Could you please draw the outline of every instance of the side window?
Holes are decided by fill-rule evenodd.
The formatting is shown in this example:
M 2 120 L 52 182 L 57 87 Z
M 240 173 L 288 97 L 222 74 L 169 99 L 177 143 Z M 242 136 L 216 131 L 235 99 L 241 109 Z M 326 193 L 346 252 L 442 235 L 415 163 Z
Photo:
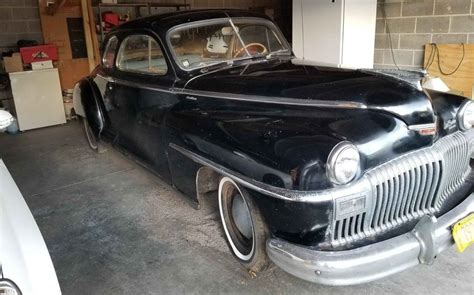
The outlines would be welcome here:
M 143 73 L 148 73 L 161 75 L 165 75 L 168 69 L 167 64 L 159 44 L 151 37 L 147 35 L 131 35 L 122 41 L 118 55 L 117 61 L 117 65 L 120 70 L 125 71 Z
M 112 68 L 115 56 L 116 49 L 117 47 L 118 41 L 117 37 L 113 36 L 115 37 L 110 38 L 106 46 L 102 59 L 103 66 L 107 68 Z

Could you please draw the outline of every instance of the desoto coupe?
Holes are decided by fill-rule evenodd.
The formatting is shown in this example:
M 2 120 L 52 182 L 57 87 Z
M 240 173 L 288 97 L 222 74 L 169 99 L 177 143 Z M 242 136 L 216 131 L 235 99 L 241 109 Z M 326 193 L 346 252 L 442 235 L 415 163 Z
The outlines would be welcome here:
M 461 252 L 473 239 L 474 213 L 474 102 L 463 97 L 421 88 L 419 73 L 376 70 L 353 70 L 306 64 L 294 56 L 290 47 L 278 28 L 268 18 L 247 11 L 227 10 L 200 10 L 156 15 L 128 22 L 111 31 L 105 39 L 101 65 L 76 85 L 74 92 L 75 112 L 82 117 L 90 147 L 101 152 L 105 141 L 131 155 L 189 198 L 198 208 L 200 200 L 217 195 L 224 232 L 232 254 L 254 275 L 271 262 L 297 277 L 322 284 L 343 285 L 367 282 L 387 276 L 419 264 L 431 264 L 439 253 L 456 243 Z

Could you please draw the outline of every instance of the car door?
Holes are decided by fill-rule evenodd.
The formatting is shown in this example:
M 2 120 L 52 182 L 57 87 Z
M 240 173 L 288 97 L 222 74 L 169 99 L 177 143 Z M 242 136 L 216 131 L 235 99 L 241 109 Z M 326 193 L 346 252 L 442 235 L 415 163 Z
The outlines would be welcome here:
M 116 143 L 140 159 L 148 166 L 165 179 L 169 180 L 169 171 L 165 154 L 166 149 L 163 139 L 163 124 L 166 114 L 177 101 L 175 95 L 170 91 L 175 79 L 175 75 L 165 54 L 159 39 L 151 33 L 146 31 L 133 31 L 133 33 L 127 33 L 122 36 L 116 60 L 116 69 L 113 84 L 109 86 L 111 93 L 111 103 L 114 113 L 111 119 L 118 132 Z

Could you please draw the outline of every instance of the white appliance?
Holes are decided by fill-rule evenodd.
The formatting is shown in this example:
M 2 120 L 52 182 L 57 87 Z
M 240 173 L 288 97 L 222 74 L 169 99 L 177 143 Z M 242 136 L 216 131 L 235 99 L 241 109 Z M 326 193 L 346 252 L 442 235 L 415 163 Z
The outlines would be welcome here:
M 293 0 L 293 36 L 292 45 L 294 53 L 301 63 L 310 64 L 317 64 L 348 68 L 372 68 L 374 52 L 377 0 L 329 0 L 325 1 L 303 0 Z
M 14 102 L 20 131 L 67 123 L 66 120 L 64 109 L 59 77 L 57 68 L 47 69 L 9 73 Z

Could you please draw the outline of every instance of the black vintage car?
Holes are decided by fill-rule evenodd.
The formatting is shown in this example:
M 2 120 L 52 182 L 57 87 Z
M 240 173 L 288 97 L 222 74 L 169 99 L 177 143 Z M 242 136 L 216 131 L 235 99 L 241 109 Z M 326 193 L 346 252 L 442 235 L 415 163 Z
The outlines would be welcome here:
M 232 253 L 253 274 L 263 269 L 270 260 L 291 274 L 309 281 L 337 285 L 361 283 L 387 276 L 418 264 L 430 264 L 442 250 L 456 243 L 461 250 L 472 241 L 474 218 L 474 160 L 474 103 L 460 96 L 421 89 L 418 76 L 414 78 L 405 73 L 368 70 L 354 70 L 305 65 L 293 56 L 291 49 L 279 30 L 268 18 L 245 11 L 227 10 L 204 10 L 158 15 L 131 21 L 112 31 L 105 39 L 101 65 L 89 76 L 79 82 L 74 91 L 75 111 L 82 117 L 90 146 L 99 152 L 103 142 L 108 142 L 133 156 L 198 205 L 201 199 L 211 196 L 210 192 L 217 191 L 223 229 Z

